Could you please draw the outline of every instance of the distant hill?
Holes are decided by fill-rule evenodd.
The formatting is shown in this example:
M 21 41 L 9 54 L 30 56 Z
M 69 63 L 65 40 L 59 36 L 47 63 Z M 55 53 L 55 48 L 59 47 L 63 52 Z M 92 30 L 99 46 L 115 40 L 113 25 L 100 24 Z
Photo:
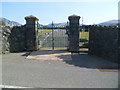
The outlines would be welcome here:
M 109 21 L 103 22 L 96 25 L 117 25 L 118 24 L 118 20 L 111 20 Z
M 2 23 L 6 26 L 20 26 L 23 25 L 15 21 L 11 21 L 5 18 L 0 18 L 0 22 L 4 22 Z M 104 25 L 108 26 L 109 25 L 113 26 L 114 25 L 118 25 L 118 20 L 111 20 L 104 22 L 103 22 L 95 25 Z M 63 27 L 67 25 L 67 23 L 65 22 L 61 23 L 54 23 L 54 26 L 57 27 Z M 47 25 L 38 24 L 38 28 L 39 27 L 43 26 L 52 27 L 52 23 L 51 23 Z
M 53 23 L 55 27 L 63 27 L 67 25 L 68 24 L 64 22 L 62 23 Z M 52 27 L 52 23 L 51 23 L 45 26 L 49 27 Z
M 21 24 L 15 21 L 11 21 L 5 18 L 0 18 L 0 22 L 1 22 L 6 26 L 21 26 Z
M 111 26 L 116 25 L 114 26 L 118 25 L 118 20 L 111 20 L 103 22 L 102 22 L 98 24 L 95 25 L 104 25 L 109 26 L 110 25 Z M 68 24 L 64 22 L 62 23 L 54 23 L 54 26 L 66 26 Z M 52 23 L 49 23 L 51 24 L 45 25 L 48 27 L 52 27 Z M 84 25 L 85 25 L 85 24 L 84 23 Z

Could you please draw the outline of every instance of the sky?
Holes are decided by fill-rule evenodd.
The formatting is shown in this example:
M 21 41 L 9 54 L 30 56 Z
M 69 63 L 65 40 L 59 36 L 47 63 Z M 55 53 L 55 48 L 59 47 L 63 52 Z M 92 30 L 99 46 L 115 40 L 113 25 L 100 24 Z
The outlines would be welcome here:
M 75 14 L 81 17 L 80 22 L 81 25 L 82 23 L 82 18 L 83 20 L 83 24 L 95 24 L 100 23 L 106 21 L 113 20 L 117 20 L 118 18 L 118 1 L 114 1 L 114 0 L 112 1 L 108 1 L 104 2 L 104 1 L 99 2 L 91 1 L 93 2 L 88 1 L 84 2 L 46 2 L 26 2 L 2 2 L 2 17 L 6 18 L 13 21 L 16 21 L 24 25 L 26 23 L 24 17 L 31 15 L 35 16 L 39 19 L 39 23 L 45 25 L 46 25 L 52 22 L 53 21 L 55 23 L 67 22 L 68 20 L 68 16 Z

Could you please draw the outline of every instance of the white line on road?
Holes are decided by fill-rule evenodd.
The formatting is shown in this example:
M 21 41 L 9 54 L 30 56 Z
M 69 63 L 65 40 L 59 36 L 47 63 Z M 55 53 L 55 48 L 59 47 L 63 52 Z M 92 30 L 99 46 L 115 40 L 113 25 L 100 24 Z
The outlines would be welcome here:
M 31 87 L 27 87 L 17 86 L 5 85 L 0 85 L 0 88 L 33 88 Z

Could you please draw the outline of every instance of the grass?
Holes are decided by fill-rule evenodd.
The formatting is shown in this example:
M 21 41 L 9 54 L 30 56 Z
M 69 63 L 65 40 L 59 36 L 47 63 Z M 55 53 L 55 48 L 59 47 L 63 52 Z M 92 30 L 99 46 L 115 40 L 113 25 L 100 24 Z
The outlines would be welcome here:
M 38 29 L 38 36 L 43 36 L 41 35 L 47 34 L 53 31 L 51 30 L 53 29 Z M 80 32 L 79 35 L 80 33 L 80 37 L 78 38 L 83 39 L 89 40 L 89 32 Z
M 78 33 L 80 34 L 80 39 L 84 39 L 89 40 L 89 32 L 82 32 Z
M 51 30 L 53 29 L 38 29 L 38 36 L 43 36 L 41 35 L 47 34 L 53 31 Z
M 88 48 L 88 44 L 89 36 L 89 32 L 81 32 L 79 33 L 80 35 L 79 39 L 80 37 L 80 48 Z
M 88 47 L 89 33 L 90 32 L 79 32 L 80 36 L 79 38 L 81 43 L 80 46 L 82 48 L 87 48 Z M 40 37 L 46 34 L 50 34 L 52 31 L 52 29 L 39 29 L 38 32 L 38 36 Z M 43 46 L 44 47 L 52 47 L 51 38 L 49 38 L 45 40 Z M 56 45 L 54 46 L 57 47 L 58 46 L 58 48 L 59 46 L 60 48 L 59 43 L 58 41 L 62 41 L 58 39 L 54 41 L 57 43 L 55 44 L 59 44 L 56 46 Z M 61 43 L 60 45 L 62 45 Z M 64 42 L 63 41 L 63 43 L 64 43 Z M 44 46 L 44 44 L 45 44 L 45 45 Z M 63 44 L 63 46 L 64 46 L 64 45 Z
M 53 31 L 51 30 L 53 29 L 38 29 L 38 36 L 43 36 L 41 35 L 47 34 Z M 59 30 L 61 29 L 56 29 Z

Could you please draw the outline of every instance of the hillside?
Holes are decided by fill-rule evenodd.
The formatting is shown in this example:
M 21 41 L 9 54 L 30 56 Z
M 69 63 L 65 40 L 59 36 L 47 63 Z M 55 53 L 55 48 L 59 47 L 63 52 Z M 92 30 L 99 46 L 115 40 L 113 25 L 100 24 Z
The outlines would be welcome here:
M 118 24 L 118 20 L 111 20 L 109 21 L 103 22 L 96 25 L 117 25 Z
M 0 18 L 0 22 L 1 22 L 6 26 L 20 26 L 23 25 L 15 21 L 11 21 L 5 18 Z M 102 22 L 98 24 L 95 25 L 108 25 L 106 26 L 111 25 L 117 25 L 118 24 L 118 20 L 111 20 L 103 22 Z M 67 23 L 65 22 L 61 23 L 54 23 L 54 26 L 57 27 L 63 27 L 67 25 Z M 52 27 L 52 23 L 51 23 L 47 25 L 38 24 L 38 28 L 39 27 L 43 26 Z
M 108 21 L 102 22 L 98 24 L 95 25 L 108 25 L 106 26 L 110 25 L 113 26 L 114 25 L 118 25 L 118 20 L 110 20 Z M 62 23 L 54 23 L 54 26 L 57 26 L 55 27 L 60 26 L 66 26 L 68 24 L 64 22 Z M 51 23 L 45 26 L 49 27 L 52 27 L 52 23 Z M 84 23 L 84 25 L 85 25 L 85 24 Z
M 2 25 L 9 26 L 21 26 L 21 24 L 15 21 L 11 21 L 5 18 L 0 18 L 0 22 L 2 22 Z
M 68 24 L 64 22 L 62 23 L 54 23 L 54 26 L 57 27 L 63 27 L 67 25 Z M 52 27 L 52 23 L 51 23 L 45 26 Z

